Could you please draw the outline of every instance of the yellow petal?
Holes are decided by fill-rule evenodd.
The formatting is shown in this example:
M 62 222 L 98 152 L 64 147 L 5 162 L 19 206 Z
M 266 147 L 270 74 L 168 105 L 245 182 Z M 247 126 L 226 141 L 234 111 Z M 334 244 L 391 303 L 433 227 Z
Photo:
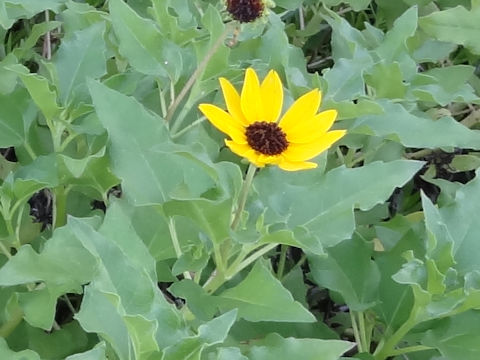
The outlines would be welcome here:
M 289 130 L 297 126 L 301 122 L 305 121 L 309 121 L 316 113 L 320 105 L 321 98 L 321 94 L 319 90 L 315 89 L 297 99 L 294 103 L 285 114 L 282 118 L 279 123 L 280 127 L 288 134 Z
M 282 109 L 283 101 L 283 90 L 281 81 L 278 74 L 272 69 L 267 75 L 263 81 L 261 85 L 261 93 L 263 109 L 263 120 L 269 122 L 276 122 L 280 115 Z
M 282 161 L 283 157 L 282 159 L 281 155 L 269 155 L 261 154 L 259 155 L 258 156 L 258 161 L 259 163 L 268 164 L 277 164 Z
M 316 163 L 310 162 L 292 162 L 285 160 L 281 162 L 277 165 L 282 169 L 288 171 L 294 171 L 310 169 L 316 168 L 318 166 Z
M 310 142 L 317 138 L 329 130 L 333 124 L 337 116 L 337 110 L 327 110 L 316 115 L 308 121 L 303 121 L 298 123 L 298 125 L 290 129 L 287 134 L 286 133 L 288 142 L 293 143 L 305 143 Z
M 264 165 L 259 162 L 257 153 L 247 144 L 240 144 L 230 140 L 225 140 L 225 144 L 229 147 L 232 152 L 241 157 L 245 158 L 252 163 L 258 167 L 263 167 Z
M 239 121 L 234 118 L 229 114 L 216 106 L 209 104 L 200 104 L 199 107 L 200 110 L 211 123 L 219 130 L 226 134 L 235 141 L 242 144 L 247 144 L 245 133 L 242 125 Z
M 344 136 L 346 132 L 345 130 L 335 130 L 324 134 L 314 141 L 309 143 L 303 144 L 290 144 L 286 151 L 281 154 L 289 161 L 294 162 L 298 162 L 308 160 L 318 155 L 329 148 L 338 140 Z
M 263 115 L 263 110 L 259 80 L 256 73 L 252 68 L 248 68 L 246 71 L 244 83 L 242 90 L 241 97 L 241 108 L 244 115 L 249 124 L 253 123 L 257 121 L 262 121 Z
M 234 118 L 239 120 L 244 126 L 248 126 L 248 122 L 246 121 L 245 117 L 242 112 L 241 107 L 240 96 L 232 84 L 228 80 L 224 78 L 219 79 L 225 101 L 228 111 Z

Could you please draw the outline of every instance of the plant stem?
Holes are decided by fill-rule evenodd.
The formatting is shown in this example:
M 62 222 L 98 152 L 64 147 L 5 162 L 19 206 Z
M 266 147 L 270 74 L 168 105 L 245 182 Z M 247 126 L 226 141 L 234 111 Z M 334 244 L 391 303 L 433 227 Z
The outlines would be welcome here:
M 183 129 L 172 135 L 171 136 L 172 139 L 175 139 L 179 137 L 194 127 L 200 124 L 206 120 L 206 117 L 202 116 L 202 117 L 183 128 Z
M 67 217 L 66 209 L 66 205 L 67 193 L 66 188 L 62 185 L 61 185 L 53 189 L 54 204 L 53 209 L 53 230 L 66 224 L 66 215 Z
M 360 339 L 362 342 L 362 346 L 364 350 L 365 351 L 369 352 L 370 348 L 368 341 L 367 343 L 367 338 L 365 322 L 365 314 L 362 312 L 357 312 L 357 313 L 359 320 L 359 329 Z
M 282 279 L 285 267 L 287 251 L 288 249 L 288 245 L 281 244 L 281 250 L 279 262 L 277 272 L 277 279 L 281 281 Z
M 166 122 L 170 122 L 176 110 L 191 88 L 203 72 L 211 59 L 223 42 L 230 31 L 230 27 L 226 26 L 224 31 L 216 41 L 213 45 L 211 49 L 208 51 L 203 60 L 199 63 L 197 68 L 176 97 L 173 102 L 168 109 L 167 114 L 165 118 Z
M 353 330 L 355 339 L 355 341 L 357 344 L 358 350 L 360 353 L 365 351 L 359 332 L 359 330 L 355 316 L 355 315 L 354 311 L 350 310 L 350 316 Z
M 401 348 L 392 351 L 388 354 L 389 358 L 391 356 L 396 356 L 408 353 L 422 351 L 434 349 L 432 347 L 421 345 L 415 345 L 417 346 L 413 346 Z
M 251 185 L 256 171 L 256 166 L 250 163 L 248 168 L 247 173 L 241 188 L 238 201 L 236 210 L 234 216 L 234 218 L 231 224 L 231 229 L 234 230 L 236 229 L 241 219 L 241 216 L 243 212 Z
M 72 314 L 76 314 L 77 311 L 76 310 L 73 306 L 73 305 L 66 294 L 62 295 L 62 298 L 65 302 L 72 313 Z
M 182 251 L 179 242 L 175 226 L 175 223 L 173 217 L 170 217 L 169 220 L 168 226 L 172 242 L 177 258 L 177 259 L 181 257 L 182 255 Z M 190 273 L 186 270 L 183 274 L 185 278 L 190 280 L 192 279 Z
M 4 245 L 2 241 L 0 241 L 0 248 L 4 254 L 9 260 L 12 256 L 8 248 Z
M 400 341 L 416 324 L 416 317 L 417 313 L 412 311 L 409 317 L 395 333 L 383 343 L 378 346 L 374 353 L 375 360 L 383 360 L 390 356 L 389 354 L 393 352 L 395 347 Z

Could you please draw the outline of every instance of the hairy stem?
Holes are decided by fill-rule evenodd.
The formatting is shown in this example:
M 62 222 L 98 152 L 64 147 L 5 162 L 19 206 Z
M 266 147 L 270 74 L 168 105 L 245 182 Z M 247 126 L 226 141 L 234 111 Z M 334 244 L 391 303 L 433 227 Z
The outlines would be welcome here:
M 241 188 L 238 201 L 233 220 L 231 224 L 231 229 L 234 230 L 236 229 L 241 219 L 241 216 L 243 212 L 251 185 L 256 171 L 256 165 L 250 164 L 248 168 L 247 173 Z
M 203 72 L 208 64 L 210 60 L 224 41 L 227 35 L 230 31 L 230 27 L 226 26 L 224 31 L 216 41 L 200 63 L 199 63 L 197 68 L 181 90 L 178 95 L 177 95 L 168 109 L 165 119 L 169 123 L 178 107 L 189 91 Z

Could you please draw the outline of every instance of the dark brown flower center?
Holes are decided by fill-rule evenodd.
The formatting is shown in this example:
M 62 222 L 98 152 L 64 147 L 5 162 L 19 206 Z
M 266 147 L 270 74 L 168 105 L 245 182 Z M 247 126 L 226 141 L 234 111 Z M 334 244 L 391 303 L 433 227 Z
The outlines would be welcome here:
M 249 146 L 253 149 L 265 155 L 276 155 L 280 154 L 288 148 L 288 142 L 285 134 L 282 130 L 276 123 L 263 121 L 261 122 L 256 122 L 250 125 L 246 129 L 246 135 Z
M 264 7 L 264 0 L 227 0 L 227 10 L 235 20 L 245 23 L 251 22 L 263 15 Z

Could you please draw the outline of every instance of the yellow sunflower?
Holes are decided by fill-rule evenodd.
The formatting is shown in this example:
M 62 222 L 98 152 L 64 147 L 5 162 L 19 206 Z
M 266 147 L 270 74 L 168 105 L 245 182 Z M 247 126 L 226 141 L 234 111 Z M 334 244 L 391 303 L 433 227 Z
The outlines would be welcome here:
M 329 110 L 317 113 L 321 100 L 321 93 L 317 88 L 298 98 L 280 119 L 283 103 L 283 90 L 281 81 L 277 73 L 272 69 L 261 83 L 253 69 L 249 67 L 246 71 L 243 88 L 240 95 L 226 78 L 220 78 L 220 82 L 228 112 L 212 104 L 199 104 L 199 109 L 216 128 L 229 136 L 231 140 L 225 140 L 226 145 L 236 154 L 247 159 L 259 168 L 269 164 L 276 165 L 284 170 L 291 171 L 316 168 L 318 164 L 308 161 L 329 148 L 338 140 L 345 135 L 346 130 L 339 130 L 329 131 L 337 116 L 337 110 Z

